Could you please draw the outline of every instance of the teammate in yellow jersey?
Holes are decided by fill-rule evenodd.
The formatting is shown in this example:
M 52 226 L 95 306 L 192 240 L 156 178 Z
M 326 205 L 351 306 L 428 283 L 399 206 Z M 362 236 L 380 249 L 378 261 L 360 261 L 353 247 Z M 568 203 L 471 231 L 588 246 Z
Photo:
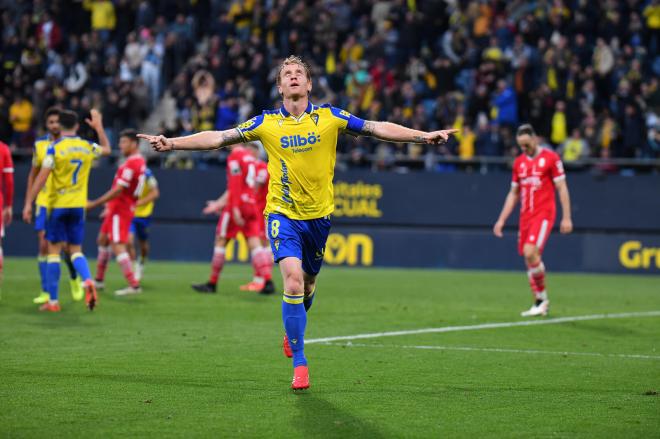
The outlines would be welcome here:
M 35 203 L 34 226 L 38 236 L 39 247 L 38 254 L 38 264 L 41 281 L 41 294 L 32 300 L 35 304 L 40 304 L 47 302 L 49 298 L 46 282 L 46 272 L 48 249 L 45 235 L 47 218 L 49 207 L 49 201 L 52 179 L 49 177 L 36 199 Z M 52 107 L 45 112 L 45 124 L 48 134 L 36 140 L 34 146 L 32 166 L 28 175 L 26 196 L 30 191 L 35 179 L 39 172 L 49 145 L 60 138 L 59 114 L 60 108 Z M 68 249 L 65 248 L 63 256 L 70 274 L 70 286 L 72 297 L 76 300 L 82 300 L 84 292 L 72 263 Z
M 310 70 L 300 58 L 291 55 L 281 63 L 277 78 L 278 90 L 284 100 L 279 110 L 266 111 L 233 129 L 222 131 L 208 131 L 177 138 L 143 135 L 156 151 L 187 150 L 211 150 L 237 143 L 258 140 L 262 142 L 268 155 L 268 170 L 270 177 L 267 206 L 264 213 L 267 219 L 267 232 L 275 259 L 279 264 L 284 282 L 282 316 L 286 334 L 284 348 L 289 347 L 293 357 L 294 375 L 292 386 L 293 390 L 309 388 L 309 373 L 304 351 L 304 335 L 308 312 L 312 304 L 316 285 L 316 277 L 320 270 L 330 227 L 330 215 L 334 208 L 333 181 L 338 133 L 344 132 L 355 136 L 362 135 L 375 137 L 384 141 L 437 144 L 446 142 L 449 136 L 457 131 L 453 129 L 430 132 L 419 131 L 388 122 L 366 121 L 328 104 L 317 106 L 308 101 L 313 85 Z
M 143 274 L 144 268 L 149 252 L 149 229 L 151 222 L 151 216 L 153 212 L 155 200 L 159 198 L 160 194 L 157 181 L 151 170 L 148 167 L 145 172 L 145 183 L 136 205 L 135 215 L 130 227 L 129 240 L 129 251 L 131 259 L 134 263 L 134 273 L 137 280 L 141 280 Z M 135 240 L 136 235 L 140 250 L 140 259 L 137 258 L 137 250 Z
M 109 143 L 103 127 L 101 114 L 95 110 L 91 110 L 91 119 L 85 120 L 97 133 L 101 145 L 82 139 L 76 135 L 79 126 L 77 114 L 71 111 L 63 110 L 59 115 L 61 138 L 50 144 L 40 170 L 25 200 L 23 219 L 29 223 L 32 219 L 32 204 L 50 176 L 52 185 L 48 202 L 50 208 L 46 228 L 46 238 L 48 242 L 48 252 L 46 276 L 49 301 L 41 306 L 39 310 L 54 312 L 60 311 L 58 296 L 58 289 L 60 274 L 60 254 L 64 245 L 68 245 L 73 265 L 83 281 L 87 306 L 92 310 L 97 302 L 96 292 L 87 261 L 81 250 L 84 233 L 85 208 L 87 204 L 88 180 L 93 160 L 101 155 L 108 155 L 111 151 Z

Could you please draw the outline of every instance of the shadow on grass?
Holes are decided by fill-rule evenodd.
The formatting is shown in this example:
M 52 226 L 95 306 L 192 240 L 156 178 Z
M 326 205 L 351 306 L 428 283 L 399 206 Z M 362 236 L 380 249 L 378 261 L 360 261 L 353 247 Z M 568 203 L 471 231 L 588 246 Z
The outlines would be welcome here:
M 296 403 L 299 413 L 298 421 L 294 427 L 303 430 L 304 436 L 320 438 L 341 437 L 353 437 L 380 438 L 384 437 L 382 433 L 377 430 L 371 425 L 363 420 L 337 407 L 331 403 L 310 393 L 298 393 Z
M 24 320 L 28 323 L 49 328 L 64 327 L 89 326 L 89 322 L 85 321 L 81 321 L 80 316 L 76 311 L 64 309 L 63 311 L 58 313 L 42 312 L 38 310 L 38 305 L 26 306 L 14 307 L 14 310 L 24 315 L 29 316 L 34 318 L 30 320 Z
M 160 377 L 152 375 L 138 374 L 133 374 L 129 375 L 125 374 L 89 373 L 90 372 L 80 373 L 65 373 L 56 371 L 40 370 L 31 370 L 15 369 L 8 372 L 16 376 L 23 376 L 47 379 L 52 381 L 56 378 L 61 378 L 67 380 L 71 379 L 84 380 L 86 379 L 120 383 L 130 383 L 144 385 L 170 386 L 200 388 L 212 388 L 215 386 L 210 383 L 201 383 L 169 376 L 170 377 Z

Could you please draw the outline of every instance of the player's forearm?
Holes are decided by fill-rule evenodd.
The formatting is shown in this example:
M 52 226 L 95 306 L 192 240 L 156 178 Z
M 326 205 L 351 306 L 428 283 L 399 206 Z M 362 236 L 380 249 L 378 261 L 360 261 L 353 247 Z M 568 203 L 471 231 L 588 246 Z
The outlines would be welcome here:
M 106 203 L 119 196 L 123 189 L 120 185 L 111 189 L 97 199 L 92 201 L 88 204 L 88 208 L 91 209 Z
M 10 208 L 13 204 L 14 190 L 14 186 L 13 172 L 3 172 L 3 202 L 4 206 Z
M 497 222 L 505 223 L 513 211 L 518 201 L 518 195 L 510 192 L 507 196 L 503 207 Z
M 366 121 L 363 127 L 362 134 L 391 142 L 426 143 L 427 141 L 425 132 L 405 127 L 401 125 L 389 122 Z
M 111 152 L 111 146 L 105 130 L 102 125 L 96 130 L 97 135 L 99 139 L 99 145 L 101 146 L 102 154 L 103 155 L 109 155 Z
M 48 177 L 50 173 L 50 169 L 46 168 L 41 168 L 32 185 L 26 196 L 25 202 L 25 206 L 31 205 L 34 201 L 41 190 L 45 184 Z
M 229 129 L 231 130 L 217 131 L 204 131 L 191 135 L 182 137 L 170 138 L 168 139 L 171 143 L 173 150 L 211 150 L 221 148 L 233 144 L 241 142 L 242 140 L 241 136 L 237 129 Z
M 31 167 L 27 178 L 26 198 L 28 197 L 27 196 L 30 192 L 34 183 L 36 175 L 38 174 L 38 169 L 40 168 Z
M 562 207 L 562 214 L 563 218 L 567 219 L 571 219 L 572 216 L 569 191 L 567 187 L 564 183 L 559 189 L 559 195 L 560 203 Z
M 152 188 L 148 194 L 144 197 L 139 199 L 137 203 L 135 204 L 138 206 L 142 206 L 150 203 L 156 200 L 160 195 L 158 188 Z

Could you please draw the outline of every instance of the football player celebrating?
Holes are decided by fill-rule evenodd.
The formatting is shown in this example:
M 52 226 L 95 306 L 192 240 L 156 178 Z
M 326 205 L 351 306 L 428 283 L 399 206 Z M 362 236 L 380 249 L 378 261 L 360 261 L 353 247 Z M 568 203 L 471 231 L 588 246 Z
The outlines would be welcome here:
M 98 300 L 95 286 L 92 280 L 87 260 L 82 252 L 89 175 L 94 160 L 101 155 L 110 155 L 111 148 L 103 127 L 101 114 L 94 108 L 91 112 L 91 118 L 85 121 L 97 132 L 100 145 L 80 138 L 76 134 L 79 126 L 77 113 L 63 109 L 58 116 L 61 129 L 61 138 L 50 144 L 40 170 L 25 200 L 23 211 L 23 220 L 30 224 L 32 218 L 32 204 L 51 174 L 52 184 L 49 203 L 51 209 L 46 226 L 46 238 L 48 242 L 48 253 L 46 275 L 49 300 L 40 307 L 40 311 L 57 312 L 61 310 L 58 299 L 60 272 L 60 254 L 66 244 L 70 252 L 73 265 L 83 281 L 86 303 L 89 309 L 93 310 Z
M 41 281 L 41 294 L 32 300 L 36 304 L 42 304 L 48 302 L 49 298 L 47 291 L 46 275 L 48 248 L 46 237 L 46 229 L 50 198 L 52 176 L 50 176 L 35 200 L 34 228 L 37 233 L 39 249 L 38 254 L 38 265 Z M 51 107 L 45 112 L 45 124 L 48 134 L 35 140 L 31 169 L 28 175 L 26 190 L 26 196 L 30 191 L 35 179 L 38 174 L 50 144 L 60 139 L 59 108 Z M 82 300 L 84 296 L 83 286 L 78 279 L 75 269 L 71 260 L 70 250 L 65 246 L 63 254 L 70 276 L 70 288 L 73 299 L 77 301 Z
M 532 126 L 527 123 L 518 127 L 516 139 L 523 152 L 514 161 L 511 187 L 498 219 L 493 228 L 495 236 L 502 238 L 504 224 L 520 200 L 521 204 L 518 241 L 518 252 L 524 257 L 531 289 L 534 296 L 534 302 L 531 308 L 521 313 L 522 316 L 544 316 L 548 314 L 550 303 L 545 285 L 545 267 L 542 260 L 542 254 L 555 221 L 556 208 L 555 197 L 555 188 L 558 192 L 563 214 L 560 226 L 560 233 L 569 234 L 573 228 L 569 193 L 562 162 L 556 153 L 548 149 L 540 147 L 538 139 Z
M 315 293 L 317 276 L 321 268 L 326 241 L 330 230 L 330 215 L 334 208 L 333 181 L 338 134 L 345 132 L 354 135 L 372 136 L 385 141 L 442 144 L 457 130 L 442 130 L 429 133 L 408 128 L 390 122 L 366 121 L 328 104 L 317 106 L 308 101 L 312 86 L 311 70 L 299 57 L 291 56 L 282 61 L 276 78 L 278 90 L 284 101 L 279 109 L 268 110 L 233 129 L 221 131 L 208 131 L 177 138 L 143 135 L 156 151 L 187 150 L 211 150 L 237 143 L 260 140 L 268 155 L 268 170 L 270 177 L 266 210 L 268 236 L 275 259 L 279 265 L 284 283 L 282 318 L 286 336 L 292 351 L 294 375 L 291 387 L 295 390 L 309 388 L 308 364 L 304 352 L 304 336 L 307 323 L 307 314 L 311 307 Z

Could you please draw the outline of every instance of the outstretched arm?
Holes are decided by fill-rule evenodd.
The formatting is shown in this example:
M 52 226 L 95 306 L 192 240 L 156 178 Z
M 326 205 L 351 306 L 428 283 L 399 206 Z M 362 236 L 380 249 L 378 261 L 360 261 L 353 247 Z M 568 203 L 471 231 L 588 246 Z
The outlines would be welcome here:
M 519 199 L 519 186 L 512 186 L 507 196 L 501 212 L 498 219 L 493 228 L 494 235 L 500 238 L 503 236 L 502 230 L 506 221 L 514 209 Z
M 236 128 L 222 131 L 205 131 L 183 137 L 167 138 L 161 135 L 157 136 L 142 134 L 138 134 L 139 137 L 147 140 L 155 151 L 162 152 L 176 150 L 211 150 L 242 142 L 242 136 Z
M 360 134 L 377 138 L 385 141 L 396 142 L 431 144 L 444 144 L 450 136 L 459 130 L 456 129 L 441 130 L 432 132 L 427 132 L 411 129 L 395 123 L 375 121 L 365 121 Z
M 210 200 L 206 202 L 206 206 L 203 210 L 203 214 L 220 214 L 223 208 L 227 205 L 227 201 L 229 196 L 229 192 L 227 189 L 218 199 L 214 200 Z
M 117 198 L 121 193 L 124 187 L 117 185 L 109 190 L 104 194 L 100 197 L 95 200 L 89 201 L 87 203 L 86 209 L 89 210 L 96 208 L 96 207 L 106 203 L 111 200 Z

